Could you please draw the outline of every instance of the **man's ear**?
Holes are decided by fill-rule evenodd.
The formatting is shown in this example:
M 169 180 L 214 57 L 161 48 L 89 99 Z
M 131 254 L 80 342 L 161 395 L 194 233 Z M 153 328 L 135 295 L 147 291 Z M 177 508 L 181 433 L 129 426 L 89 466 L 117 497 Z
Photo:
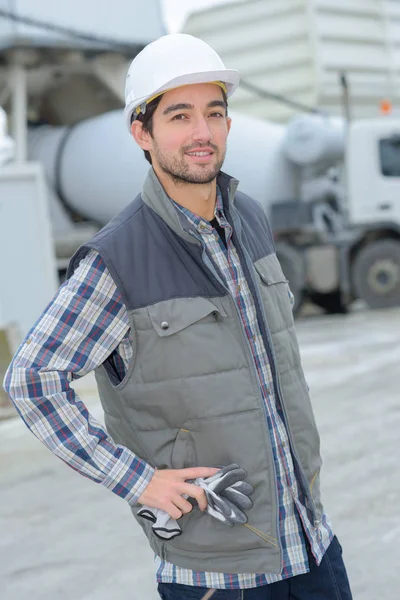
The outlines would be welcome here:
M 227 122 L 228 134 L 229 134 L 231 126 L 232 121 L 231 117 L 227 117 Z
M 135 140 L 142 150 L 146 150 L 148 151 L 152 149 L 151 136 L 149 132 L 143 129 L 143 124 L 139 120 L 135 120 L 131 125 L 131 133 Z

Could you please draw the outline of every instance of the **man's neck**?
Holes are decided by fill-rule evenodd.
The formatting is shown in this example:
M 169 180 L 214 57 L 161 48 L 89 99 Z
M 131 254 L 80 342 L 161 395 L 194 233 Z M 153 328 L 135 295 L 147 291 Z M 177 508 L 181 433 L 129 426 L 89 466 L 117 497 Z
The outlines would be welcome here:
M 171 198 L 177 203 L 197 215 L 211 222 L 214 216 L 216 201 L 216 179 L 207 184 L 176 183 L 168 176 L 164 173 L 154 169 L 158 178 L 167 194 Z

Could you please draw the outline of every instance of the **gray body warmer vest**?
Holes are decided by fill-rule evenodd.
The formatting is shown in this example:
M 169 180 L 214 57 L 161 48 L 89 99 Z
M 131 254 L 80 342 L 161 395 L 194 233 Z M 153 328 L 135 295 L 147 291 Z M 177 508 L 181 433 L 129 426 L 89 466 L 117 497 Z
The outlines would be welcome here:
M 279 573 L 281 569 L 281 548 L 279 539 L 276 477 L 265 407 L 250 350 L 235 303 L 227 289 L 203 261 L 202 244 L 182 229 L 177 212 L 151 168 L 141 194 L 73 257 L 69 271 L 70 275 L 91 247 L 100 253 L 124 300 L 129 316 L 134 357 L 123 381 L 119 383 L 108 361 L 95 371 L 107 429 L 114 441 L 125 446 L 158 469 L 238 464 L 247 470 L 249 482 L 254 486 L 253 507 L 248 513 L 248 525 L 230 528 L 195 509 L 180 520 L 183 534 L 166 543 L 152 534 L 150 521 L 138 519 L 156 555 L 176 565 L 193 570 L 235 573 Z M 294 460 L 315 520 L 320 520 L 322 513 L 319 492 L 319 439 L 301 364 L 286 280 L 275 254 L 273 241 L 266 217 L 260 206 L 242 193 L 236 192 L 237 181 L 222 173 L 217 180 L 223 196 L 225 214 L 233 229 L 233 240 L 255 301 L 260 327 L 272 370 L 276 396 L 282 405 Z

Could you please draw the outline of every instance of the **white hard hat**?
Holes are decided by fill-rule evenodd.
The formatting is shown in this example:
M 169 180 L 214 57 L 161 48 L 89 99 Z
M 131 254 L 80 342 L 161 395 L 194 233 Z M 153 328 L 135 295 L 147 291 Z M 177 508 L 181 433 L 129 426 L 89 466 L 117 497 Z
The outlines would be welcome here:
M 146 46 L 133 60 L 126 77 L 124 118 L 130 130 L 132 113 L 145 112 L 146 104 L 165 91 L 185 85 L 211 82 L 222 83 L 228 97 L 233 94 L 239 82 L 240 77 L 237 70 L 226 69 L 219 55 L 205 42 L 188 34 L 170 34 L 162 37 Z

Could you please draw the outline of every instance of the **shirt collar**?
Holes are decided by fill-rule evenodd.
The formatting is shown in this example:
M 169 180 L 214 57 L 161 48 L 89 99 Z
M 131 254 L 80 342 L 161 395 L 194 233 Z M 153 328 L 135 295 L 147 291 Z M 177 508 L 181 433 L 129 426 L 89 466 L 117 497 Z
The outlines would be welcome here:
M 201 243 L 197 235 L 194 237 L 191 231 L 188 231 L 188 222 L 186 217 L 179 211 L 175 207 L 166 193 L 152 168 L 150 168 L 142 189 L 141 197 L 144 203 L 148 206 L 178 235 L 186 241 L 193 243 Z M 238 180 L 220 171 L 217 177 L 217 183 L 222 193 L 222 200 L 225 214 L 229 211 L 230 206 L 234 204 L 235 196 L 238 184 Z
M 179 213 L 185 217 L 186 223 L 191 224 L 193 229 L 194 229 L 199 233 L 212 233 L 212 227 L 210 222 L 194 213 L 189 209 L 180 205 L 171 199 L 171 201 Z M 223 209 L 223 201 L 221 192 L 219 186 L 217 186 L 217 194 L 214 215 L 219 223 L 226 220 Z M 181 225 L 186 225 L 182 221 L 181 219 Z M 187 230 L 187 227 L 183 228 Z

